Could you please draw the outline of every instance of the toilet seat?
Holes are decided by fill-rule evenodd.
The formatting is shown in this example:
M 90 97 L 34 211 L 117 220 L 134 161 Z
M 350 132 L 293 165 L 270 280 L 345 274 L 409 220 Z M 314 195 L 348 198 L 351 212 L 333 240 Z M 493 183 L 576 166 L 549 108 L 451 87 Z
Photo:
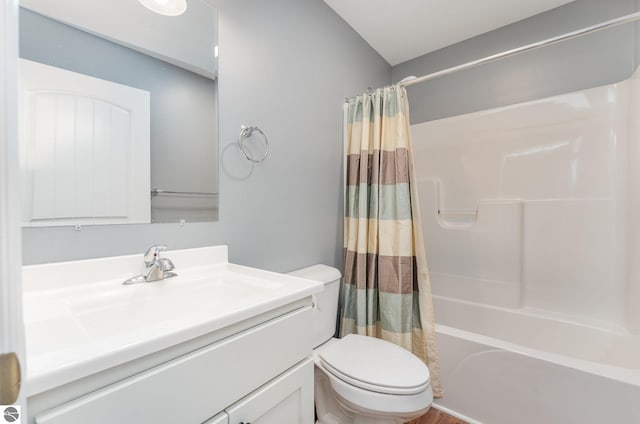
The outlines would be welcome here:
M 430 376 L 429 371 L 425 364 L 412 354 L 404 349 L 392 343 L 371 337 L 352 334 L 334 342 L 318 352 L 318 357 L 323 368 L 335 377 L 349 384 L 361 389 L 382 394 L 399 395 L 415 395 L 423 392 L 430 386 Z

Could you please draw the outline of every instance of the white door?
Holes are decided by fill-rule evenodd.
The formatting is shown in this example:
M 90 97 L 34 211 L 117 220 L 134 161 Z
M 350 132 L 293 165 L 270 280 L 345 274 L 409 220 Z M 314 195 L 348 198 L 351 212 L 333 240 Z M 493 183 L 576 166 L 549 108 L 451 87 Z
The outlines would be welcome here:
M 298 365 L 247 396 L 226 410 L 229 417 L 229 424 L 281 424 L 285 423 L 308 424 L 314 424 L 313 379 L 313 362 L 308 359 Z
M 15 418 L 14 423 L 27 422 L 18 417 L 19 412 L 25 417 L 25 400 L 19 386 L 20 378 L 25 373 L 24 330 L 22 319 L 21 273 L 21 245 L 18 186 L 20 186 L 18 164 L 17 105 L 17 64 L 18 42 L 18 0 L 0 0 L 0 398 L 1 416 Z M 21 405 L 23 411 L 18 411 Z
M 19 138 L 21 169 L 21 213 L 23 226 L 53 226 L 150 223 L 150 93 L 136 88 L 20 58 L 18 76 Z

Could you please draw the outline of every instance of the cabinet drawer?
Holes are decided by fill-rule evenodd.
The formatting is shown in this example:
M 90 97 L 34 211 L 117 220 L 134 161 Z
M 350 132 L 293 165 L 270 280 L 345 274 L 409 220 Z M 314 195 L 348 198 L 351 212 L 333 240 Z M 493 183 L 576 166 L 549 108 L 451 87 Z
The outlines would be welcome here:
M 201 423 L 310 355 L 312 350 L 311 329 L 311 308 L 305 307 L 183 356 L 142 373 L 74 400 L 37 416 L 36 424 L 75 424 L 152 423 L 156 424 Z

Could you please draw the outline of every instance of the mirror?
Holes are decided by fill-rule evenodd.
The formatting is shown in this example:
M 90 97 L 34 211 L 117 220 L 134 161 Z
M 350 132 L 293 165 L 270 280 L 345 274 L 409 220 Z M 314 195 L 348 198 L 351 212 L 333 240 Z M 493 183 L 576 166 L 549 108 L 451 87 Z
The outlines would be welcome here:
M 217 72 L 217 9 L 205 0 L 188 0 L 186 10 L 176 17 L 154 13 L 137 0 L 20 0 L 20 54 L 21 60 L 20 131 L 23 195 L 23 226 L 91 225 L 127 223 L 216 221 L 218 213 Z

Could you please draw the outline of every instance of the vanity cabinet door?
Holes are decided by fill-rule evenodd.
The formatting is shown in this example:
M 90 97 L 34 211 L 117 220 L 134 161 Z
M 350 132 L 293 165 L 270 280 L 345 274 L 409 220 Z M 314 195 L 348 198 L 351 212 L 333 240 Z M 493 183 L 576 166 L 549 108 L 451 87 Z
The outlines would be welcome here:
M 228 419 L 228 415 L 225 413 L 221 413 L 203 423 L 204 424 L 227 424 L 229 423 Z
M 314 424 L 313 379 L 313 362 L 308 358 L 296 366 L 241 400 L 226 410 L 229 417 L 229 424 L 282 424 L 286 423 L 305 424 Z

